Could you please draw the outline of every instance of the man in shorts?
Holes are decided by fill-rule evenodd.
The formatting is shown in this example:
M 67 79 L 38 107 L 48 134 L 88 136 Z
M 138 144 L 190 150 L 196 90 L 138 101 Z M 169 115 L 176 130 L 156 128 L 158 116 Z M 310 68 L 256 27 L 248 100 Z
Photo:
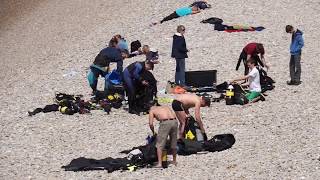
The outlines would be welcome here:
M 250 101 L 248 102 L 254 102 L 255 99 L 261 95 L 261 94 L 260 75 L 258 70 L 256 67 L 256 61 L 252 58 L 248 60 L 247 61 L 247 65 L 250 70 L 249 74 L 234 80 L 231 82 L 235 83 L 238 81 L 244 80 L 248 80 L 249 82 L 249 93 L 246 94 L 246 98 Z
M 175 112 L 180 124 L 179 125 L 179 139 L 182 139 L 184 136 L 184 130 L 186 125 L 186 121 L 187 117 L 190 117 L 189 109 L 194 107 L 195 109 L 195 117 L 196 121 L 198 124 L 202 134 L 203 134 L 206 139 L 206 137 L 205 130 L 201 119 L 200 108 L 201 107 L 206 107 L 206 106 L 210 107 L 211 100 L 209 98 L 201 96 L 198 96 L 194 94 L 180 94 L 172 103 L 172 108 Z
M 173 159 L 173 160 L 172 164 L 177 165 L 176 159 L 177 149 L 176 151 L 177 141 L 177 135 L 178 123 L 176 119 L 175 113 L 167 106 L 154 106 L 150 108 L 149 115 L 149 126 L 153 134 L 155 134 L 154 126 L 153 124 L 154 118 L 159 121 L 159 128 L 156 141 L 158 163 L 156 167 L 162 167 L 162 152 L 166 144 L 167 138 L 169 135 L 170 139 L 170 146 L 172 151 Z

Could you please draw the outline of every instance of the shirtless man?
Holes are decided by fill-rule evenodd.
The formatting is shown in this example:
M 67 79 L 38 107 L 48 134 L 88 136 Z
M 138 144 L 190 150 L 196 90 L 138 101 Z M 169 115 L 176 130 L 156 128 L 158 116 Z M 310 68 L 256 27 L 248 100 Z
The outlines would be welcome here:
M 162 152 L 166 144 L 167 138 L 169 134 L 171 147 L 173 158 L 173 164 L 177 166 L 176 157 L 177 150 L 176 149 L 177 141 L 177 137 L 178 123 L 176 119 L 175 113 L 167 106 L 152 106 L 149 112 L 149 126 L 153 134 L 155 134 L 153 122 L 154 118 L 159 121 L 159 128 L 156 141 L 158 164 L 156 167 L 162 167 Z
M 185 127 L 186 123 L 186 117 L 190 117 L 189 108 L 195 108 L 195 117 L 198 124 L 200 128 L 202 134 L 205 134 L 205 130 L 203 124 L 201 120 L 200 109 L 200 107 L 203 107 L 208 106 L 209 108 L 211 102 L 210 99 L 202 96 L 198 96 L 194 94 L 184 94 L 177 96 L 177 97 L 172 103 L 172 108 L 175 112 L 180 124 L 179 125 L 179 138 L 182 139 L 183 137 Z

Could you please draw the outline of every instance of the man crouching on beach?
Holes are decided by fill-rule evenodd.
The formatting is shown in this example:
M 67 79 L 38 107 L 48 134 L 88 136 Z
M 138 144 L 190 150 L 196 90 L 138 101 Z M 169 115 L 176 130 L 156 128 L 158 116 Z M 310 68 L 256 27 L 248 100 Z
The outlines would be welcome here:
M 169 134 L 170 140 L 170 146 L 172 151 L 173 159 L 173 164 L 177 166 L 176 157 L 177 152 L 176 148 L 177 144 L 177 139 L 178 123 L 176 119 L 175 113 L 167 106 L 152 106 L 149 112 L 149 125 L 151 130 L 153 134 L 155 134 L 153 122 L 154 118 L 159 121 L 159 128 L 156 141 L 157 153 L 158 161 L 157 168 L 161 168 L 162 166 L 162 152 L 166 144 L 167 138 Z

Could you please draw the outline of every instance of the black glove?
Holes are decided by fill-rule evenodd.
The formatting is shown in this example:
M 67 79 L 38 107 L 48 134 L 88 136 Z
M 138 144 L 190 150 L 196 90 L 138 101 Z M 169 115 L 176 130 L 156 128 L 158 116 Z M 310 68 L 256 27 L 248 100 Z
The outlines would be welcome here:
M 202 133 L 204 141 L 207 141 L 208 139 L 206 133 Z

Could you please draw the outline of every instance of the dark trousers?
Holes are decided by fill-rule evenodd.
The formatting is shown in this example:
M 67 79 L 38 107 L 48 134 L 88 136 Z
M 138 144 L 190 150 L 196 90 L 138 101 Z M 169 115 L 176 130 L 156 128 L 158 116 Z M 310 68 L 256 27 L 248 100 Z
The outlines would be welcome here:
M 163 22 L 171 20 L 179 17 L 175 11 L 174 13 L 173 13 L 166 17 L 162 20 L 161 19 L 160 23 L 164 23 Z
M 249 71 L 249 69 L 246 63 L 247 59 L 247 53 L 244 51 L 242 51 L 239 57 L 238 62 L 236 68 L 236 70 L 238 70 L 240 66 L 242 60 L 244 65 L 245 68 L 244 75 L 247 75 Z M 252 58 L 256 61 L 254 62 L 258 65 L 259 63 L 263 68 L 264 66 L 258 55 L 253 55 Z
M 301 77 L 301 54 L 296 54 L 298 55 L 291 55 L 289 66 L 290 72 L 291 81 L 294 81 L 299 82 Z
M 185 85 L 185 60 L 184 58 L 182 59 L 176 59 L 176 66 L 175 79 L 175 83 L 179 85 Z
M 135 83 L 131 76 L 129 71 L 126 69 L 123 73 L 123 78 L 124 80 L 126 93 L 128 97 L 129 111 L 134 110 L 136 110 L 136 104 L 135 99 L 136 99 L 135 95 L 136 97 L 135 88 Z

